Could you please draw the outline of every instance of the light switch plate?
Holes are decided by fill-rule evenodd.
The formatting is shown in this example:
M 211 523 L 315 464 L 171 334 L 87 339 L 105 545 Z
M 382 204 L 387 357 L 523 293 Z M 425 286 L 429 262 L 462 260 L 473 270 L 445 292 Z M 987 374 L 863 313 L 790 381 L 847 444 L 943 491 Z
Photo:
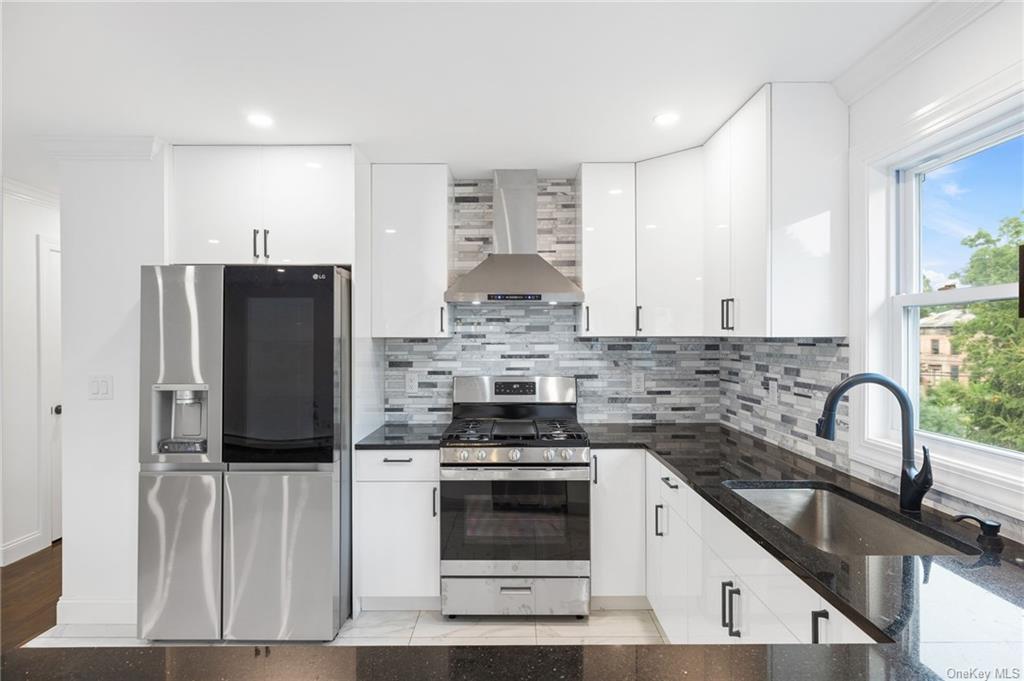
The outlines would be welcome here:
M 113 375 L 89 375 L 87 388 L 89 400 L 113 400 Z
M 645 376 L 643 372 L 632 372 L 631 377 L 631 392 L 636 393 L 642 393 L 645 389 Z
M 405 375 L 405 386 L 407 394 L 413 394 L 417 393 L 419 388 L 418 383 L 418 375 L 411 371 L 407 371 Z

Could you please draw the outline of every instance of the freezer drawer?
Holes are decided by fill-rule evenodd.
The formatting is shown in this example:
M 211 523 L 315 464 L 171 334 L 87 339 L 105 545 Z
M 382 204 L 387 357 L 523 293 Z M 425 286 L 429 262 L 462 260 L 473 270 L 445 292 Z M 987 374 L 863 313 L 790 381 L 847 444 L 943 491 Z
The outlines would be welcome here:
M 339 558 L 336 534 L 340 523 L 332 472 L 229 472 L 225 474 L 224 560 L 224 638 L 231 640 L 332 640 L 338 631 Z
M 586 577 L 560 577 L 550 578 L 540 577 L 518 578 L 492 577 L 442 577 L 441 582 L 441 613 L 447 615 L 588 615 L 590 608 L 590 580 Z
M 173 640 L 219 640 L 221 631 L 221 554 L 222 472 L 174 472 L 152 473 L 142 472 L 139 477 L 138 636 L 144 639 Z

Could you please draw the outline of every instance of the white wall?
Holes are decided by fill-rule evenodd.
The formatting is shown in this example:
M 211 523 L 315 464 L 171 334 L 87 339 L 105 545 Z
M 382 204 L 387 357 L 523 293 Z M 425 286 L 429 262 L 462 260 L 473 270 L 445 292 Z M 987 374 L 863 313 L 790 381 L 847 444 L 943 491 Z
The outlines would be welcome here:
M 51 501 L 53 492 L 50 480 L 50 461 L 41 459 L 39 437 L 40 417 L 39 410 L 37 236 L 59 239 L 59 210 L 56 196 L 10 181 L 3 181 L 2 271 L 3 275 L 2 397 L 4 430 L 2 436 L 2 516 L 0 564 L 7 565 L 49 545 L 51 538 Z
M 355 149 L 355 259 L 353 265 L 353 382 L 352 386 L 353 404 L 353 442 L 360 440 L 384 422 L 384 340 L 371 338 L 371 306 L 370 191 L 370 164 L 360 151 Z
M 63 561 L 63 594 L 58 605 L 58 623 L 134 623 L 136 618 L 139 328 L 140 265 L 165 262 L 165 164 L 162 152 L 150 160 L 110 152 L 106 160 L 76 158 L 60 162 L 61 239 L 63 248 L 62 293 L 63 382 L 64 536 Z M 113 400 L 89 401 L 87 389 L 89 375 L 104 374 L 113 376 Z

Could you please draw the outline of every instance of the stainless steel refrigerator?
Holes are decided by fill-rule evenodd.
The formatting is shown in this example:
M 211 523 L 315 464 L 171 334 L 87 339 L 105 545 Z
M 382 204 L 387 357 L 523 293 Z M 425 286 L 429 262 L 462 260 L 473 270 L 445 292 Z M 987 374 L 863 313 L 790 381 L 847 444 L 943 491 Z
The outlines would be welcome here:
M 156 640 L 331 640 L 351 610 L 350 275 L 346 269 L 330 266 L 196 266 L 149 266 L 142 269 L 141 322 L 138 631 L 141 638 Z

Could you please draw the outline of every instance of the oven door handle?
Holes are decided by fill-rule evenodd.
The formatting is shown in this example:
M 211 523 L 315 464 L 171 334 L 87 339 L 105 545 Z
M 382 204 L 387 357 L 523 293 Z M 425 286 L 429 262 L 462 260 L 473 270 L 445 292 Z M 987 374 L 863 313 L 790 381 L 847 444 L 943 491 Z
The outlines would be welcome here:
M 494 481 L 498 480 L 523 481 L 561 480 L 570 481 L 590 481 L 590 470 L 589 466 L 550 468 L 468 467 L 441 467 L 440 472 L 440 480 L 445 481 Z

